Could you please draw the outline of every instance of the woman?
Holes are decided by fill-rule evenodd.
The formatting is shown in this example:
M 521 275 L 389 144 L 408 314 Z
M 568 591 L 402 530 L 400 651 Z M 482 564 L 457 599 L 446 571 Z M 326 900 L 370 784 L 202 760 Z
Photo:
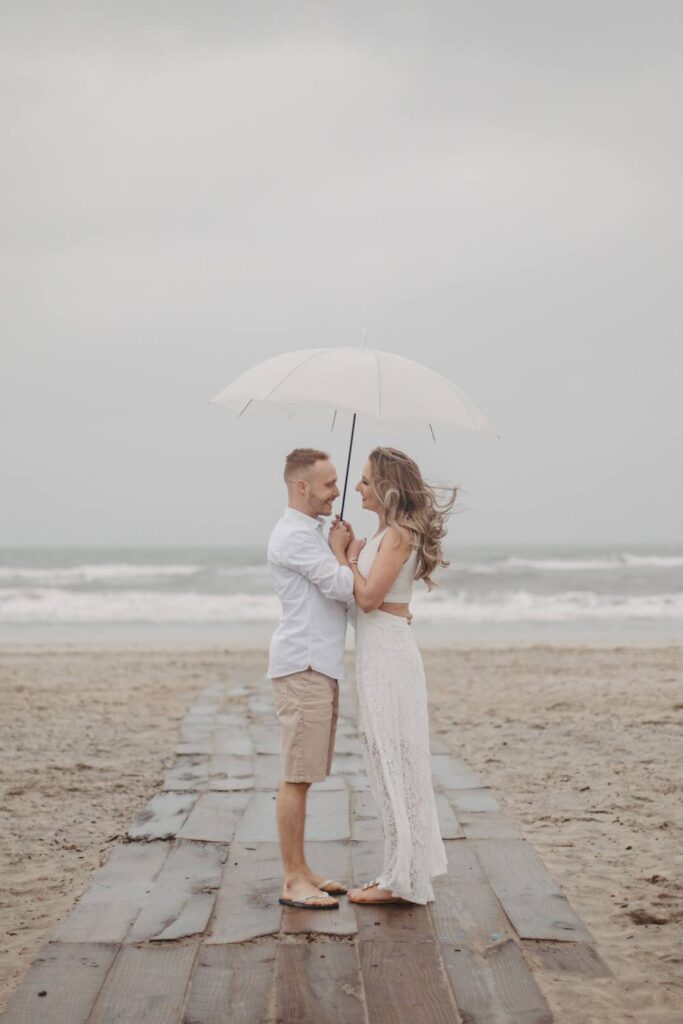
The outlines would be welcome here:
M 425 482 L 416 463 L 401 451 L 380 446 L 372 451 L 356 489 L 362 496 L 362 507 L 378 514 L 378 533 L 367 543 L 352 537 L 345 554 L 354 573 L 354 596 L 356 604 L 356 668 L 360 733 L 371 790 L 381 817 L 384 839 L 383 869 L 378 879 L 348 893 L 354 903 L 407 902 L 425 904 L 434 900 L 431 878 L 447 871 L 446 853 L 440 832 L 432 784 L 427 697 L 424 667 L 408 619 L 413 580 L 422 578 L 431 590 L 431 575 L 437 566 L 447 565 L 442 556 L 441 541 L 445 534 L 445 520 L 455 501 L 455 490 L 444 504 L 437 503 L 434 489 Z

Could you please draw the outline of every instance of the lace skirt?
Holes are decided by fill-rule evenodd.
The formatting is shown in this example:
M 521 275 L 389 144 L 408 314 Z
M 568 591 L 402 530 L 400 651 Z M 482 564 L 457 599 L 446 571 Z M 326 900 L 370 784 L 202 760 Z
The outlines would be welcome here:
M 411 628 L 405 619 L 379 610 L 364 614 L 359 608 L 356 615 L 356 676 L 358 696 L 358 724 L 371 791 L 381 820 L 384 838 L 384 853 L 382 873 L 378 880 L 381 887 L 413 902 L 423 904 L 434 900 L 431 878 L 447 871 L 446 854 L 440 831 L 432 782 L 426 685 L 422 659 Z

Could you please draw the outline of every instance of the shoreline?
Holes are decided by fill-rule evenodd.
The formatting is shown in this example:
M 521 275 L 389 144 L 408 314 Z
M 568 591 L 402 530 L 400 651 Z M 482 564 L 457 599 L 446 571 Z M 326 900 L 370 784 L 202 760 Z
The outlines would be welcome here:
M 680 647 L 537 647 L 423 649 L 428 682 L 432 733 L 457 757 L 481 774 L 543 860 L 593 934 L 616 978 L 588 980 L 550 975 L 543 987 L 559 1024 L 581 1024 L 591 1018 L 605 1024 L 647 1020 L 653 1024 L 678 1024 L 683 935 L 682 784 L 677 759 L 683 727 L 683 656 Z M 64 917 L 142 805 L 161 787 L 165 764 L 172 760 L 179 722 L 196 693 L 216 678 L 238 681 L 266 670 L 266 650 L 77 648 L 22 648 L 7 650 L 0 694 L 5 710 L 0 777 L 5 793 L 0 811 L 4 820 L 0 852 L 5 880 L 0 977 L 0 1009 L 57 923 Z
M 257 623 L 191 625 L 163 624 L 50 624 L 0 625 L 0 650 L 30 650 L 39 647 L 57 650 L 78 649 L 210 651 L 250 651 L 267 648 L 276 622 L 269 621 Z M 412 625 L 418 645 L 422 651 L 481 649 L 485 650 L 584 647 L 597 650 L 611 648 L 683 648 L 683 628 L 670 622 L 572 622 L 562 623 L 448 624 L 420 621 L 419 616 Z M 346 650 L 353 650 L 353 630 L 349 629 Z

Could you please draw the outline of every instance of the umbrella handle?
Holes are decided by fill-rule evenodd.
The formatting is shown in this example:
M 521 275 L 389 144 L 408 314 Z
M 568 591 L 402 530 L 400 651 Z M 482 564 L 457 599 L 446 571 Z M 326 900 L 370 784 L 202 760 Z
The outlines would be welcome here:
M 349 472 L 351 455 L 352 451 L 357 414 L 354 412 L 353 417 L 350 440 L 345 475 L 344 485 L 340 518 L 343 519 Z

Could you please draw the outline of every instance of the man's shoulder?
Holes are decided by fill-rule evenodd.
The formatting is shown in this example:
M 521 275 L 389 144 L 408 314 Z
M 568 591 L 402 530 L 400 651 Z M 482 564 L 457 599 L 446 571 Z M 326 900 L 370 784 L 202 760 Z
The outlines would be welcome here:
M 296 545 L 305 544 L 316 544 L 316 534 L 307 524 L 283 515 L 274 525 L 269 538 L 268 547 L 269 557 L 276 556 L 284 545 L 290 545 L 293 541 Z

